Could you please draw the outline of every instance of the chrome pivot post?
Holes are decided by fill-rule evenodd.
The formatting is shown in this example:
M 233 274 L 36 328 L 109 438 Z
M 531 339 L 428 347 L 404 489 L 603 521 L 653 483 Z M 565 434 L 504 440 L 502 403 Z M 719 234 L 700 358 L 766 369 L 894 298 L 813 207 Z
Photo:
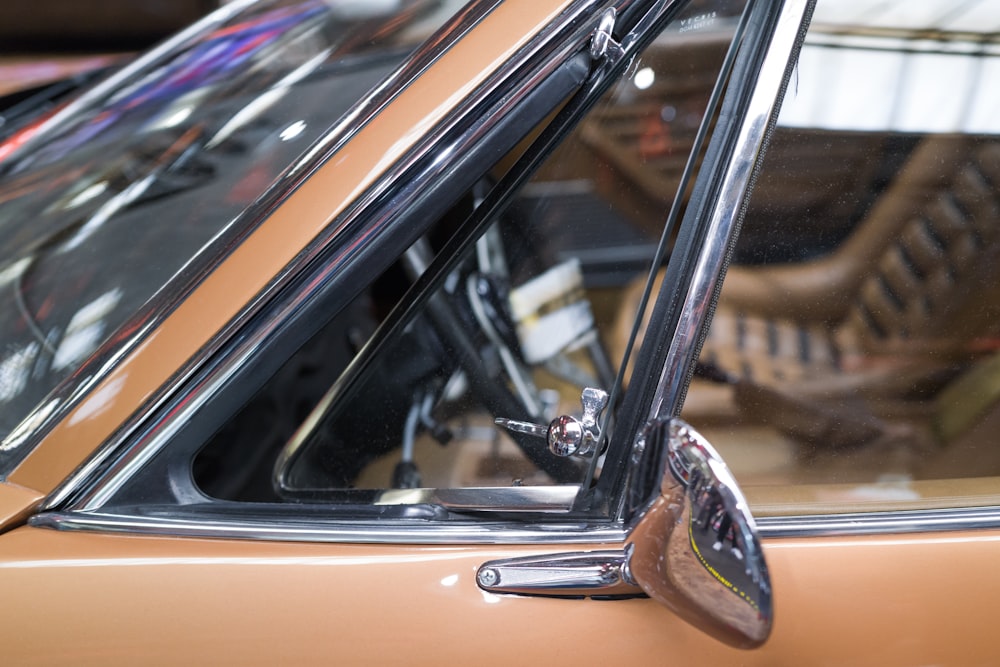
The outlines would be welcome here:
M 497 425 L 512 431 L 546 438 L 550 451 L 559 457 L 578 456 L 588 456 L 596 450 L 601 440 L 601 430 L 598 421 L 601 413 L 608 403 L 608 394 L 600 389 L 587 387 L 583 391 L 581 397 L 583 412 L 581 419 L 568 415 L 561 415 L 552 420 L 548 426 L 500 418 L 494 419 Z

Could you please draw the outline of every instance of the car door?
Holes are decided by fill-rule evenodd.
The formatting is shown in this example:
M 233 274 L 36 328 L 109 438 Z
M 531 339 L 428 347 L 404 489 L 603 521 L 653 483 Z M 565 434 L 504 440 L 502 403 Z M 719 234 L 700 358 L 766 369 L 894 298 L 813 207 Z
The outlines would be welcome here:
M 777 518 L 762 525 L 777 607 L 774 635 L 762 651 L 746 654 L 719 643 L 649 599 L 565 599 L 492 590 L 483 566 L 513 558 L 621 552 L 650 484 L 630 465 L 637 433 L 651 415 L 672 415 L 680 405 L 743 198 L 796 42 L 805 6 L 791 2 L 782 11 L 761 5 L 741 24 L 742 11 L 691 7 L 666 22 L 668 46 L 705 47 L 726 72 L 725 48 L 702 37 L 715 26 L 745 37 L 744 48 L 732 63 L 732 88 L 718 117 L 741 122 L 717 124 L 689 199 L 680 173 L 666 199 L 687 203 L 656 309 L 620 406 L 612 400 L 611 440 L 596 483 L 586 467 L 560 485 L 534 485 L 521 455 L 532 446 L 486 437 L 487 476 L 506 475 L 505 486 L 423 486 L 412 478 L 430 479 L 437 445 L 413 441 L 411 456 L 395 456 L 413 421 L 423 420 L 413 378 L 439 378 L 435 396 L 471 393 L 482 404 L 492 387 L 456 354 L 429 370 L 409 364 L 444 339 L 461 352 L 445 324 L 462 328 L 461 314 L 432 311 L 455 274 L 477 289 L 459 269 L 466 260 L 443 250 L 422 270 L 419 238 L 401 241 L 390 224 L 382 246 L 364 245 L 379 230 L 377 214 L 365 223 L 357 247 L 378 249 L 350 277 L 376 285 L 388 269 L 370 267 L 402 255 L 412 280 L 381 333 L 363 336 L 360 356 L 294 427 L 278 463 L 279 503 L 263 501 L 249 485 L 227 492 L 225 462 L 252 458 L 256 414 L 267 404 L 246 396 L 268 385 L 281 393 L 301 384 L 309 362 L 297 364 L 292 385 L 266 381 L 286 373 L 279 365 L 316 332 L 300 323 L 317 317 L 313 303 L 350 315 L 348 326 L 368 322 L 351 314 L 359 296 L 344 296 L 332 256 L 307 243 L 324 211 L 353 199 L 388 148 L 404 152 L 392 130 L 421 103 L 430 118 L 443 118 L 434 89 L 462 90 L 461 64 L 480 72 L 509 48 L 496 34 L 550 21 L 552 8 L 497 7 L 328 162 L 293 194 L 176 309 L 135 356 L 151 350 L 146 366 L 124 365 L 119 382 L 143 382 L 131 406 L 98 402 L 60 423 L 7 479 L 24 502 L 55 491 L 30 524 L 1 537 L 11 643 L 22 662 L 406 662 L 535 659 L 620 661 L 624 656 L 731 663 L 904 662 L 920 656 L 969 662 L 980 655 L 973 643 L 949 643 L 979 635 L 984 619 L 969 607 L 953 608 L 950 637 L 913 633 L 937 620 L 911 601 L 953 590 L 986 566 L 993 537 L 988 531 L 917 536 L 787 537 L 799 532 L 837 531 L 836 520 Z M 519 206 L 561 212 L 554 196 L 613 192 L 634 209 L 651 208 L 664 220 L 680 215 L 654 199 L 662 182 L 653 181 L 644 200 L 623 183 L 642 179 L 616 149 L 633 140 L 642 164 L 666 157 L 688 108 L 631 117 L 631 131 L 614 132 L 615 113 L 586 117 L 581 132 L 602 161 L 587 190 L 573 159 L 542 164 Z M 439 174 L 411 151 L 392 175 L 449 202 L 446 211 L 436 212 L 403 186 L 384 202 L 372 195 L 356 213 L 396 211 L 395 228 L 411 209 L 443 221 L 454 210 L 472 220 L 454 231 L 489 223 L 526 168 L 476 169 L 471 182 L 448 194 L 458 166 Z M 219 294 L 259 294 L 248 266 L 261 262 L 263 280 L 279 273 L 295 247 L 306 249 L 299 273 L 232 328 L 240 334 L 218 342 L 186 376 L 176 372 L 202 343 L 170 341 L 204 317 L 209 333 L 225 328 L 233 309 L 218 311 Z M 580 371 L 601 375 L 599 353 L 562 342 L 551 358 L 586 353 L 590 361 L 551 368 L 575 379 Z M 511 332 L 494 331 L 496 338 L 518 336 L 523 361 L 535 342 L 533 324 L 554 310 L 515 320 Z M 565 265 L 558 257 L 538 267 L 537 239 L 528 238 L 522 266 L 537 278 Z M 881 610 L 858 614 L 859 589 L 879 597 L 902 622 L 883 626 Z M 503 354 L 481 361 L 508 385 L 503 395 L 520 392 Z M 351 464 L 392 488 L 369 488 L 337 477 Z M 133 411 L 173 375 L 178 388 L 133 418 Z M 626 102 L 649 76 L 639 65 L 616 93 Z M 480 271 L 497 244 L 468 235 Z M 587 76 L 554 95 L 570 112 Z M 317 439 L 316 424 L 350 442 L 367 443 L 336 448 Z M 430 439 L 447 439 L 433 410 L 420 431 Z M 928 580 L 926 573 L 946 557 L 964 566 Z M 476 208 L 461 202 L 486 176 L 486 194 Z M 903 519 L 892 513 L 859 522 L 879 530 Z M 63 483 L 97 442 L 112 442 Z M 559 464 L 530 459 L 552 479 L 564 474 Z M 485 281 L 478 304 L 493 304 L 496 287 Z M 482 435 L 482 424 L 471 422 L 454 439 Z M 335 356 L 330 342 L 315 338 L 320 358 Z M 219 437 L 240 413 L 238 438 Z M 369 443 L 392 442 L 386 463 Z M 473 390 L 459 391 L 449 383 L 460 374 Z M 578 183 L 576 191 L 550 187 L 557 180 Z M 599 267 L 583 265 L 582 280 L 593 279 Z M 512 248 L 519 240 L 501 232 L 501 247 Z M 499 44 L 500 54 L 481 53 L 482 43 Z M 569 308 L 582 301 L 577 295 L 561 297 Z M 567 390 L 551 400 L 561 410 Z M 296 246 L 297 220 L 305 241 Z M 398 385 L 409 391 L 389 400 Z M 388 209 L 394 197 L 407 205 Z

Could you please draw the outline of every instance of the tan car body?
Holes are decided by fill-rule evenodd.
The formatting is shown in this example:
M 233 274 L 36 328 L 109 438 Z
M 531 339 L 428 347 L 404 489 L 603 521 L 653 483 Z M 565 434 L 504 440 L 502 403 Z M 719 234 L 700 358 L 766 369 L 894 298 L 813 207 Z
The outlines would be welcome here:
M 517 1 L 502 3 L 295 192 L 46 437 L 0 487 L 0 518 L 7 531 L 0 539 L 0 585 L 4 598 L 1 620 L 3 664 L 135 665 L 140 664 L 467 664 L 473 655 L 479 664 L 603 664 L 792 665 L 991 664 L 997 652 L 991 634 L 1000 585 L 994 567 L 1000 534 L 997 530 L 860 537 L 824 537 L 765 540 L 765 549 L 775 593 L 776 620 L 771 640 L 756 652 L 737 651 L 718 643 L 648 599 L 608 601 L 549 599 L 493 595 L 477 588 L 474 572 L 486 559 L 621 547 L 608 544 L 507 546 L 358 545 L 129 536 L 27 527 L 18 525 L 251 300 L 258 296 L 304 246 L 410 145 L 520 46 L 509 35 L 533 35 L 567 5 L 557 0 Z
M 486 559 L 560 551 L 556 548 L 483 546 L 470 547 L 304 544 L 119 536 L 20 528 L 4 536 L 0 564 L 0 581 L 8 601 L 32 601 L 4 605 L 5 663 L 10 664 L 132 665 L 137 664 L 464 664 L 474 655 L 478 664 L 544 664 L 857 665 L 989 665 L 994 659 L 991 613 L 999 590 L 993 570 L 1000 531 L 985 531 L 893 537 L 779 539 L 764 542 L 776 597 L 776 622 L 769 642 L 753 652 L 729 648 L 690 626 L 650 599 L 604 601 L 498 596 L 478 589 L 474 572 Z M 607 545 L 574 545 L 579 551 Z

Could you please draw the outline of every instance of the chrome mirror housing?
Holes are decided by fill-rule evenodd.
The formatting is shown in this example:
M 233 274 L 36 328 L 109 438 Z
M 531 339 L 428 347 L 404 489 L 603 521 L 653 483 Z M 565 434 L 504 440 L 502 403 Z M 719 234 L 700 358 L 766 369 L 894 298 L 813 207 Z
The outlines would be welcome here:
M 553 554 L 496 560 L 482 564 L 477 573 L 477 585 L 490 593 L 542 596 L 619 598 L 647 594 L 696 627 L 719 640 L 739 648 L 754 648 L 764 643 L 770 634 L 773 618 L 771 586 L 756 527 L 743 496 L 724 463 L 709 443 L 690 426 L 678 419 L 651 423 L 644 434 L 646 465 L 638 465 L 635 479 L 651 481 L 659 489 L 652 493 L 632 525 L 624 550 Z
M 761 645 L 769 636 L 773 620 L 771 585 L 755 524 L 744 498 L 728 469 L 712 446 L 690 426 L 678 418 L 652 424 L 645 433 L 645 448 L 662 453 L 662 479 L 659 492 L 638 516 L 626 544 L 626 574 L 649 596 L 666 606 L 686 621 L 725 643 L 741 648 L 752 648 Z

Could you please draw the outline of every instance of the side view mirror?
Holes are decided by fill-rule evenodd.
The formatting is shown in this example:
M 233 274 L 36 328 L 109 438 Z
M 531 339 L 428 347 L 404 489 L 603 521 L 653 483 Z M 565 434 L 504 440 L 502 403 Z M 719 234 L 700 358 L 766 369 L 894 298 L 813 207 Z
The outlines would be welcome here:
M 661 452 L 662 476 L 659 492 L 647 505 L 632 528 L 626 546 L 626 574 L 647 594 L 693 625 L 724 642 L 740 648 L 751 648 L 761 645 L 769 636 L 773 620 L 771 586 L 756 527 L 745 500 L 728 469 L 712 446 L 695 430 L 679 418 L 652 424 L 645 434 L 646 447 Z
M 754 648 L 764 643 L 770 634 L 773 620 L 771 585 L 754 521 L 730 472 L 710 444 L 690 426 L 678 419 L 652 423 L 645 432 L 644 460 L 636 469 L 637 481 L 647 480 L 646 490 L 654 486 L 651 496 L 643 499 L 623 550 L 553 554 L 496 560 L 482 564 L 477 573 L 477 585 L 492 593 L 534 596 L 624 598 L 645 594 L 669 608 L 681 618 L 719 640 L 739 648 Z

